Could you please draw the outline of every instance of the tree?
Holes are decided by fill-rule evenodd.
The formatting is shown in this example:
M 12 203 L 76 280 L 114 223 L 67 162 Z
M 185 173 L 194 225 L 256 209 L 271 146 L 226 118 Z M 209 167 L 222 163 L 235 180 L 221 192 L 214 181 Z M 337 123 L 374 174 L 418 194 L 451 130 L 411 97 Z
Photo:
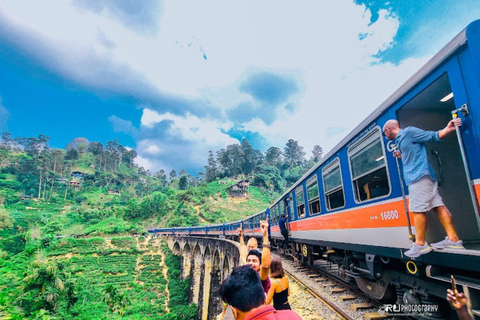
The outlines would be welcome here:
M 205 180 L 208 182 L 214 181 L 216 179 L 217 175 L 217 164 L 213 155 L 213 153 L 210 149 L 208 159 L 208 164 L 209 165 L 205 166 Z
M 78 159 L 79 154 L 77 150 L 73 148 L 69 150 L 66 153 L 65 159 L 68 160 L 74 160 Z
M 0 230 L 6 229 L 10 229 L 13 225 L 13 220 L 7 211 L 3 206 L 4 205 L 0 205 Z
M 312 151 L 312 155 L 311 160 L 314 160 L 312 161 L 317 162 L 321 160 L 323 156 L 323 148 L 321 146 L 317 145 L 315 145 Z
M 220 164 L 223 170 L 225 175 L 230 176 L 236 176 L 242 172 L 242 166 L 244 163 L 243 153 L 240 144 L 233 144 L 228 146 L 227 145 L 227 149 L 222 149 L 217 152 L 217 160 Z
M 265 158 L 265 162 L 270 165 L 279 167 L 282 162 L 282 152 L 280 148 L 276 147 L 271 147 L 266 151 Z
M 304 155 L 305 157 L 305 152 L 303 151 L 303 147 L 299 146 L 298 141 L 292 140 L 294 139 L 289 139 L 284 149 L 284 153 L 285 161 L 289 166 L 289 168 L 291 168 L 300 164 L 305 160 Z
M 122 148 L 124 147 L 119 144 L 118 140 L 114 139 L 115 140 L 109 141 L 107 143 L 105 149 L 105 153 L 106 157 L 105 162 L 106 166 L 105 167 L 111 169 L 109 170 L 114 172 L 117 171 L 117 168 L 121 159 L 121 152 L 120 147 Z
M 182 175 L 179 180 L 179 186 L 180 190 L 186 190 L 188 187 L 188 177 L 186 175 Z
M 13 148 L 12 144 L 13 140 L 12 134 L 9 132 L 3 132 L 1 135 L 0 139 L 1 141 L 0 145 L 0 149 L 8 150 L 12 150 Z
M 48 141 L 49 143 L 50 138 L 44 135 L 39 135 L 38 138 L 33 137 L 27 138 L 22 138 L 20 139 L 20 143 L 23 147 L 25 152 L 30 156 L 34 156 L 38 155 L 44 151 L 48 150 L 49 148 Z
M 137 156 L 137 152 L 134 150 L 132 149 L 127 151 L 122 154 L 122 162 L 128 167 L 132 167 L 134 164 L 134 160 Z
M 79 137 L 72 139 L 67 145 L 64 150 L 70 151 L 68 150 L 74 149 L 79 153 L 81 154 L 86 152 L 88 150 L 90 142 L 89 141 L 89 140 L 83 137 Z
M 248 175 L 252 173 L 258 160 L 258 158 L 257 160 L 258 154 L 247 139 L 243 138 L 241 142 L 241 150 L 243 154 L 243 162 L 241 166 L 242 170 L 245 175 Z
M 117 287 L 112 284 L 108 284 L 105 288 L 103 295 L 102 302 L 106 303 L 108 307 L 106 317 L 108 320 L 108 311 L 113 312 L 111 313 L 117 312 L 121 316 L 125 315 L 126 308 L 128 304 L 128 298 L 126 292 L 120 291 Z
M 159 181 L 161 186 L 166 186 L 167 180 L 165 172 L 163 169 L 160 169 L 155 175 L 155 176 Z
M 24 286 L 25 297 L 30 296 L 31 298 L 25 301 L 25 305 L 29 304 L 28 306 L 30 313 L 43 309 L 51 311 L 58 311 L 58 302 L 63 293 L 65 287 L 63 279 L 64 275 L 60 271 L 55 261 L 38 258 L 30 264 L 28 274 L 23 280 L 25 287 Z
M 169 175 L 170 176 L 170 180 L 172 180 L 176 178 L 177 176 L 177 174 L 175 170 L 173 169 L 172 169 Z
M 104 150 L 103 144 L 99 142 L 91 142 L 88 147 L 87 150 L 89 152 L 95 155 L 96 156 L 102 154 Z

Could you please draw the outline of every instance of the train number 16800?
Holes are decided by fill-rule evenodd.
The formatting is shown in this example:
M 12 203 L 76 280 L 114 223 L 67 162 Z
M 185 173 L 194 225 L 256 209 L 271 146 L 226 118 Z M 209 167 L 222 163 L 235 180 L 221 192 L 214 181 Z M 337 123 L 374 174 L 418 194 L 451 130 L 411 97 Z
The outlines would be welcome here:
M 397 219 L 399 218 L 399 214 L 397 210 L 392 210 L 394 211 L 389 211 L 381 212 L 381 214 L 382 220 L 386 220 Z

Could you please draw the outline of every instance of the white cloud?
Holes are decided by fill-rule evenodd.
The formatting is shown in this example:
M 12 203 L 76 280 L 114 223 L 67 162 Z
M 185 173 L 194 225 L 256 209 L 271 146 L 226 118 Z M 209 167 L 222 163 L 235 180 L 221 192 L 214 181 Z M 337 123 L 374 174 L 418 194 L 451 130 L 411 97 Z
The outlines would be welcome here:
M 232 123 L 228 121 L 201 119 L 199 117 L 191 115 L 179 116 L 168 113 L 161 115 L 154 111 L 144 108 L 141 120 L 141 124 L 147 127 L 153 127 L 154 125 L 163 121 L 172 121 L 169 131 L 172 136 L 179 136 L 188 141 L 202 142 L 208 145 L 215 146 L 224 145 L 238 142 L 238 140 L 231 138 L 226 132 L 231 128 Z
M 244 129 L 260 133 L 270 144 L 282 147 L 289 138 L 297 139 L 309 153 L 314 144 L 320 144 L 327 151 L 385 99 L 425 62 L 425 58 L 409 59 L 397 65 L 378 63 L 374 55 L 391 47 L 401 22 L 387 10 L 381 10 L 377 21 L 371 25 L 369 11 L 349 0 L 292 2 L 279 0 L 228 2 L 222 0 L 198 1 L 166 1 L 160 19 L 157 34 L 142 35 L 106 12 L 93 12 L 79 9 L 70 2 L 58 0 L 48 6 L 41 2 L 30 2 L 28 6 L 16 0 L 6 0 L 0 5 L 0 9 L 25 36 L 31 35 L 40 44 L 47 44 L 43 54 L 60 74 L 81 84 L 147 99 L 156 95 L 178 97 L 190 101 L 179 107 L 148 100 L 145 105 L 138 134 L 137 148 L 140 156 L 136 161 L 146 167 L 167 169 L 175 165 L 189 165 L 180 158 L 172 158 L 172 154 L 179 153 L 191 164 L 198 162 L 200 167 L 205 161 L 208 150 L 216 150 L 238 141 L 225 133 L 233 127 L 233 123 L 225 119 L 225 111 L 241 104 L 252 102 L 252 97 L 237 90 L 240 81 L 251 69 L 295 73 L 301 79 L 303 96 L 299 97 L 294 115 L 283 108 L 278 110 L 277 119 L 269 126 L 257 118 L 243 124 Z M 224 119 L 204 119 L 191 111 L 206 106 L 216 108 Z M 129 122 L 113 117 L 111 122 L 120 130 L 128 130 Z M 149 136 L 150 131 L 160 130 L 163 124 L 166 128 L 159 137 Z M 199 47 L 208 55 L 206 61 Z M 195 38 L 195 46 L 187 46 Z M 32 49 L 32 56 L 38 54 Z
M 137 156 L 134 160 L 135 164 L 146 169 L 147 170 L 151 170 L 156 168 L 157 167 L 154 161 L 148 159 L 141 156 L 142 155 L 137 155 Z
M 239 141 L 231 137 L 226 132 L 231 128 L 232 123 L 226 121 L 211 119 L 201 119 L 194 115 L 179 116 L 168 113 L 160 115 L 155 111 L 145 108 L 141 119 L 140 136 L 141 137 L 137 144 L 137 153 L 144 159 L 149 160 L 148 164 L 153 170 L 163 169 L 167 171 L 173 169 L 188 168 L 198 170 L 202 169 L 209 150 L 215 151 L 230 144 L 239 143 Z

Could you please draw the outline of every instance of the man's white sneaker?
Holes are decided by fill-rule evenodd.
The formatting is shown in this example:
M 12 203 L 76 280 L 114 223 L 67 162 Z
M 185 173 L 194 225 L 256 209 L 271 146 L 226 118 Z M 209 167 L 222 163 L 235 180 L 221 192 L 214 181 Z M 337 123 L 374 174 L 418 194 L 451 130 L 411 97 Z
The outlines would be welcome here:
M 404 253 L 407 256 L 411 258 L 416 258 L 424 254 L 428 253 L 433 250 L 433 248 L 429 246 L 427 242 L 425 242 L 424 246 L 421 246 L 415 243 L 413 245 L 409 250 Z
M 461 240 L 454 242 L 448 239 L 448 237 L 445 238 L 445 239 L 436 243 L 432 243 L 431 246 L 435 249 L 442 249 L 446 248 L 453 249 L 465 249 L 463 245 L 463 241 Z

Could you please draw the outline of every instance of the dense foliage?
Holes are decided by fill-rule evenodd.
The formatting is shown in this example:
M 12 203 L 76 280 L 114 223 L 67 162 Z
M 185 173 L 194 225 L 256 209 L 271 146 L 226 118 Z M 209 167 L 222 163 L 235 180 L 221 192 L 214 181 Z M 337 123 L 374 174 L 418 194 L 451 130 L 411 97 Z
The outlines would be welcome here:
M 172 170 L 167 177 L 163 170 L 153 173 L 135 165 L 136 150 L 125 148 L 115 140 L 106 143 L 90 142 L 84 138 L 74 139 L 64 150 L 49 148 L 49 138 L 43 135 L 28 138 L 14 137 L 7 132 L 0 136 L 0 319 L 103 319 L 108 318 L 180 320 L 195 319 L 196 307 L 187 303 L 188 280 L 182 282 L 179 277 L 179 258 L 167 252 L 163 261 L 159 242 L 130 236 L 144 233 L 147 226 L 187 226 L 237 220 L 264 209 L 286 187 L 294 182 L 321 157 L 322 149 L 317 146 L 310 161 L 305 161 L 303 149 L 295 140 L 288 140 L 284 151 L 272 146 L 265 154 L 254 149 L 246 138 L 239 144 L 230 145 L 214 154 L 210 151 L 205 172 L 192 177 L 184 170 Z M 229 186 L 244 178 L 250 179 L 249 197 L 232 199 L 227 190 Z M 163 262 L 168 266 L 169 296 L 166 295 L 167 280 L 163 274 Z

